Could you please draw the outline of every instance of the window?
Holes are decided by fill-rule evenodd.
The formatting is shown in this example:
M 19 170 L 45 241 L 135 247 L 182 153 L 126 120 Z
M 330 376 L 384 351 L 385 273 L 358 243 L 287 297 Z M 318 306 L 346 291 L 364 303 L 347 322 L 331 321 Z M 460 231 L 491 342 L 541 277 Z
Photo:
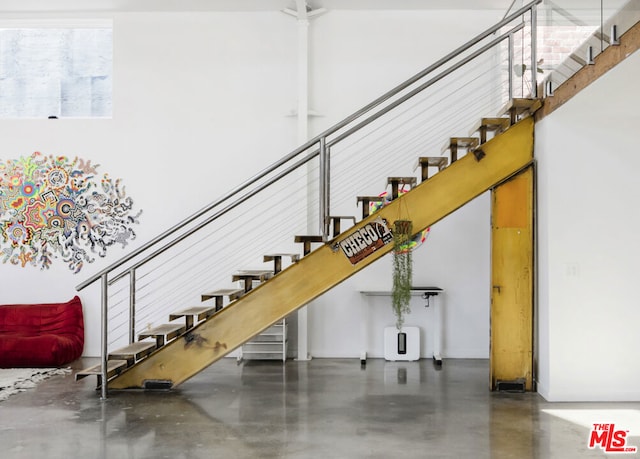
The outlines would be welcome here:
M 103 23 L 98 26 L 88 27 L 4 27 L 0 23 L 0 118 L 97 117 L 111 117 L 112 109 L 112 27 Z

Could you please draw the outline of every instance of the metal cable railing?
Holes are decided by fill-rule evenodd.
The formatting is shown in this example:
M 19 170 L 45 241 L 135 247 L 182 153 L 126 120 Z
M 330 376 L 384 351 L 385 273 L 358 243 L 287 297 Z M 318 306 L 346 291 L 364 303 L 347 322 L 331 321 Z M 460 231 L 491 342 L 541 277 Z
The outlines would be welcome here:
M 102 330 L 102 380 L 106 381 L 107 348 L 131 342 L 137 333 L 179 308 L 200 300 L 200 294 L 214 287 L 227 287 L 233 270 L 258 268 L 257 249 L 267 252 L 298 252 L 292 241 L 295 234 L 320 234 L 326 242 L 329 238 L 328 215 L 353 215 L 356 195 L 378 194 L 386 187 L 382 181 L 389 175 L 413 175 L 413 168 L 418 156 L 437 156 L 449 136 L 467 136 L 472 125 L 481 117 L 499 115 L 498 110 L 512 97 L 536 97 L 538 80 L 537 9 L 542 0 L 535 0 L 509 15 L 503 20 L 408 80 L 307 142 L 212 203 L 77 286 L 79 291 L 100 280 L 103 317 Z M 103 399 L 106 395 L 106 384 L 102 384 Z

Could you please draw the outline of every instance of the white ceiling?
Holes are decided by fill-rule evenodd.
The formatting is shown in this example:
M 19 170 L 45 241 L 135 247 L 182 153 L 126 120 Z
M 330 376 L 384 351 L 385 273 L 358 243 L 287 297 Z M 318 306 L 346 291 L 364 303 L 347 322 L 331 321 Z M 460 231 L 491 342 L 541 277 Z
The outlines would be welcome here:
M 107 12 L 130 11 L 272 11 L 281 10 L 286 7 L 295 9 L 295 0 L 0 0 L 0 13 L 23 13 L 46 12 L 60 13 L 71 12 Z M 507 11 L 513 0 L 308 0 L 308 4 L 313 8 L 323 7 L 329 9 L 451 9 L 494 9 Z M 524 0 L 515 0 L 515 7 L 521 6 Z

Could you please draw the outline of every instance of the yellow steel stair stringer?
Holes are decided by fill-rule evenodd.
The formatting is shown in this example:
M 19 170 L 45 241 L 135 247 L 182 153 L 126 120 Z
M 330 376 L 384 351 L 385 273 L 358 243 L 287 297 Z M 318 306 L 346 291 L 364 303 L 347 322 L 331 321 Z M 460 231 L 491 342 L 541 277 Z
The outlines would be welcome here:
M 335 244 L 345 239 L 374 219 L 383 218 L 391 224 L 401 215 L 412 220 L 415 232 L 427 228 L 529 164 L 533 158 L 533 120 L 530 116 L 480 147 L 486 156 L 479 160 L 472 154 L 467 155 L 364 220 L 326 245 L 322 246 L 196 327 L 188 333 L 165 346 L 109 382 L 109 389 L 144 388 L 146 381 L 164 381 L 174 387 L 193 376 L 270 326 L 380 258 L 392 250 L 392 243 L 382 247 L 355 265 L 351 263 L 342 251 L 335 249 Z

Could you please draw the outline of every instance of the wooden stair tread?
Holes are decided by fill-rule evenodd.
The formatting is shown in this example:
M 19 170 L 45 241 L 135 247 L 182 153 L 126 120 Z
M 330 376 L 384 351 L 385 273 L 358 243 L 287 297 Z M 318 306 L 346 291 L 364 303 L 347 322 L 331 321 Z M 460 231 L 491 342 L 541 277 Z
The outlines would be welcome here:
M 232 280 L 235 281 L 248 279 L 253 280 L 258 280 L 263 281 L 269 279 L 273 274 L 273 272 L 269 270 L 240 270 L 232 275 Z
M 130 365 L 133 361 L 138 360 L 148 355 L 156 349 L 156 343 L 149 341 L 138 341 L 116 350 L 109 352 L 108 356 L 109 360 L 121 360 L 128 361 Z
M 480 136 L 480 144 L 486 143 L 487 139 L 487 132 L 493 132 L 494 136 L 503 132 L 511 126 L 512 118 L 498 117 L 484 117 L 476 124 L 470 132 L 470 136 L 478 132 Z
M 398 198 L 401 192 L 405 191 L 400 189 L 400 185 L 409 185 L 411 189 L 415 187 L 417 183 L 417 177 L 387 177 L 387 185 L 391 185 L 392 190 L 391 191 L 391 199 L 394 200 Z
M 508 101 L 499 112 L 500 115 L 510 115 L 510 124 L 514 124 L 519 116 L 524 114 L 533 115 L 536 111 L 542 107 L 542 101 L 538 99 L 516 98 Z
M 335 238 L 342 232 L 341 223 L 344 220 L 351 220 L 354 226 L 356 223 L 356 218 L 353 216 L 330 216 L 325 217 L 327 218 L 327 223 L 332 223 L 333 229 L 332 236 Z
M 244 292 L 248 293 L 253 287 L 252 283 L 255 281 L 264 282 L 271 278 L 275 274 L 270 270 L 240 270 L 232 275 L 232 281 L 244 281 Z
M 311 251 L 311 243 L 325 243 L 323 236 L 319 235 L 295 235 L 294 238 L 294 242 L 299 243 L 303 243 L 303 254 L 304 256 L 308 255 Z
M 507 102 L 500 112 L 501 115 L 508 114 L 509 110 L 514 109 L 520 110 L 521 112 L 528 111 L 534 112 L 542 106 L 542 103 L 540 99 L 522 98 L 513 98 Z
M 188 316 L 192 316 L 196 317 L 198 321 L 204 320 L 211 315 L 216 312 L 215 306 L 193 306 L 170 314 L 169 318 L 171 321 L 183 317 Z
M 470 136 L 479 131 L 482 127 L 488 131 L 494 131 L 501 132 L 505 130 L 510 126 L 510 122 L 509 118 L 503 117 L 489 117 L 485 118 L 481 118 L 476 125 L 475 124 L 470 132 Z
M 275 253 L 273 254 L 267 254 L 263 256 L 263 261 L 266 262 L 272 261 L 277 257 L 281 258 L 284 257 L 289 257 L 292 262 L 296 262 L 300 260 L 299 254 L 295 253 Z
M 430 156 L 428 157 L 419 157 L 417 162 L 413 170 L 417 169 L 424 165 L 431 167 L 438 167 L 440 171 L 445 168 L 448 164 L 448 158 L 444 156 Z
M 246 293 L 245 289 L 234 288 L 230 289 L 219 289 L 207 293 L 201 294 L 201 301 L 203 302 L 212 299 L 214 299 L 213 311 L 209 313 L 205 318 L 207 318 L 217 312 L 224 308 L 224 296 L 229 297 L 229 302 L 233 302 L 241 297 Z M 193 324 L 193 316 L 185 316 L 187 328 L 190 328 Z
M 380 202 L 384 201 L 384 197 L 380 196 L 358 196 L 357 198 L 357 202 L 361 202 L 365 201 L 370 202 Z
M 386 197 L 377 195 L 379 196 L 358 196 L 357 199 L 356 205 L 362 201 L 362 219 L 367 218 L 370 214 L 370 203 L 383 203 Z
M 296 263 L 300 260 L 299 254 L 291 253 L 276 253 L 274 254 L 268 254 L 263 256 L 263 262 L 269 262 L 273 261 L 274 265 L 273 270 L 274 275 L 279 273 L 282 269 L 282 257 L 289 257 L 292 263 Z
M 442 153 L 446 152 L 446 151 L 451 149 L 452 147 L 461 148 L 471 149 L 476 148 L 479 144 L 479 138 L 475 137 L 451 137 L 448 142 L 445 143 L 441 150 Z
M 419 168 L 421 171 L 421 178 L 422 182 L 426 181 L 429 177 L 429 167 L 437 167 L 439 172 L 446 168 L 448 164 L 448 158 L 444 156 L 430 156 L 426 157 L 419 157 L 417 163 L 414 168 L 414 171 Z
M 240 298 L 244 293 L 243 289 L 232 288 L 234 289 L 219 289 L 211 292 L 205 293 L 201 295 L 201 301 L 205 301 L 214 298 L 219 297 L 228 296 L 231 301 Z
M 316 243 L 324 242 L 322 236 L 320 235 L 298 235 L 294 236 L 294 242 L 300 243 L 301 242 L 318 242 Z
M 162 324 L 151 329 L 143 333 L 149 336 L 154 336 L 154 334 L 166 334 L 171 333 L 177 331 L 183 327 L 173 324 Z
M 510 124 L 513 125 L 524 115 L 533 116 L 536 111 L 542 107 L 542 103 L 540 99 L 535 99 L 517 98 L 509 100 L 505 106 L 501 109 L 500 115 L 508 115 L 510 118 Z
M 387 180 L 387 185 L 395 183 L 399 184 L 415 186 L 417 184 L 417 180 L 416 177 L 388 177 Z
M 167 336 L 167 339 L 170 339 L 186 331 L 186 327 L 184 325 L 170 324 L 162 324 L 144 332 L 139 334 L 139 340 L 150 337 L 163 336 Z
M 110 378 L 118 374 L 127 367 L 127 360 L 117 360 L 107 360 L 107 378 Z M 76 381 L 84 378 L 88 376 L 94 376 L 92 375 L 101 376 L 102 374 L 102 364 L 98 364 L 91 367 L 80 371 L 76 373 L 75 377 Z

